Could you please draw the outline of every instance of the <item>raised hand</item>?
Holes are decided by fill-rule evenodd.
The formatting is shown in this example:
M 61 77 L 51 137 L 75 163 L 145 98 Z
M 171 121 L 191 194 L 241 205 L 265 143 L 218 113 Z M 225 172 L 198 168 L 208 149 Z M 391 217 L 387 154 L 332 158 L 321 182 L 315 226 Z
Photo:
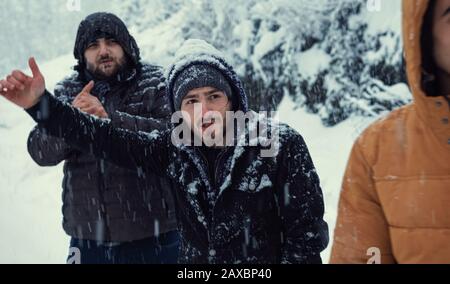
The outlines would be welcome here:
M 77 96 L 74 100 L 72 104 L 74 107 L 88 114 L 96 116 L 100 118 L 108 118 L 108 115 L 101 102 L 94 96 L 90 94 L 94 86 L 94 82 L 90 81 Z
M 0 81 L 0 95 L 20 107 L 27 109 L 32 107 L 38 103 L 40 98 L 45 93 L 45 80 L 34 58 L 30 58 L 28 63 L 32 73 L 32 77 L 29 76 L 18 70 L 13 71 L 6 79 Z

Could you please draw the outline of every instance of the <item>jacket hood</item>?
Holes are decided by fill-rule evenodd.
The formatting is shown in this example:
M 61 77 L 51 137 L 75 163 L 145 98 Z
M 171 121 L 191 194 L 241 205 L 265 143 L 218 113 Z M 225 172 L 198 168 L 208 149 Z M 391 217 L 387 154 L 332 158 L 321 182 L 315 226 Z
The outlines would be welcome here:
M 174 98 L 174 85 L 177 78 L 181 72 L 192 65 L 199 64 L 208 65 L 215 68 L 221 72 L 229 82 L 232 88 L 233 95 L 237 96 L 239 104 L 240 105 L 236 108 L 246 113 L 248 110 L 248 101 L 247 96 L 242 86 L 242 83 L 238 76 L 223 54 L 205 41 L 196 39 L 190 39 L 185 42 L 175 55 L 175 61 L 168 67 L 166 72 L 167 86 L 167 92 L 169 96 L 170 106 L 173 112 L 175 111 Z
M 74 56 L 78 61 L 78 65 L 74 68 L 79 72 L 85 69 L 86 65 L 84 57 L 84 53 L 89 44 L 96 39 L 106 36 L 110 36 L 116 40 L 121 46 L 131 62 L 136 67 L 140 65 L 140 51 L 134 38 L 129 32 L 124 22 L 114 14 L 102 12 L 92 14 L 87 17 L 80 23 L 77 34 L 74 50 Z
M 438 96 L 435 90 L 430 83 L 430 78 L 434 75 L 432 53 L 432 38 L 427 34 L 433 31 L 424 31 L 425 19 L 428 15 L 427 14 L 428 9 L 433 0 L 403 0 L 402 8 L 403 12 L 402 18 L 403 28 L 403 38 L 407 75 L 411 91 L 413 95 L 415 109 L 420 118 L 431 128 L 440 133 L 447 131 L 447 126 L 445 122 L 448 118 L 448 108 L 444 106 L 450 105 L 445 96 Z M 429 28 L 431 30 L 431 23 Z M 448 142 L 450 145 L 450 138 Z

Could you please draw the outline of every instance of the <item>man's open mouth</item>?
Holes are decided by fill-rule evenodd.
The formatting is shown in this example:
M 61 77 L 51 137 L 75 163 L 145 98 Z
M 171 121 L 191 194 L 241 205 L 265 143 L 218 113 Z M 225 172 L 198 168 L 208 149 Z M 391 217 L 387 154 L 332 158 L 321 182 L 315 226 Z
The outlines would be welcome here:
M 108 65 L 113 63 L 113 60 L 112 59 L 108 59 L 106 60 L 102 60 L 101 59 L 100 64 Z
M 216 122 L 214 118 L 210 119 L 207 120 L 210 120 L 206 122 L 202 122 L 200 126 L 201 126 L 202 131 L 204 131 L 210 127 L 216 123 L 214 122 Z
M 202 126 L 202 130 L 204 131 L 214 124 L 214 122 L 209 122 L 207 123 L 203 123 Z

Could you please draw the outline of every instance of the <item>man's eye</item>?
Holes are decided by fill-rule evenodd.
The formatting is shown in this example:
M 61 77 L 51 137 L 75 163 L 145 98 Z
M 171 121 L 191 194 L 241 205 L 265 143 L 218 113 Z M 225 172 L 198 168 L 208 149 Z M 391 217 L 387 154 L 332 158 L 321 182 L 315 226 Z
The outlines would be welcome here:
M 88 48 L 94 48 L 98 46 L 98 44 L 97 43 L 93 43 L 89 45 Z
M 185 103 L 189 105 L 190 104 L 195 104 L 196 102 L 196 100 L 189 100 Z
M 212 94 L 210 97 L 210 99 L 215 100 L 220 98 L 223 96 L 220 94 Z

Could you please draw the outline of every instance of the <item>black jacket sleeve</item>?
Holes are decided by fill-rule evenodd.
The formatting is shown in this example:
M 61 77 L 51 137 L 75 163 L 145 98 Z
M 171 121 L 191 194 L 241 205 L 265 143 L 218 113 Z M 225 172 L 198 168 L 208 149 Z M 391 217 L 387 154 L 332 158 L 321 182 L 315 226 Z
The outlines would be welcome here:
M 320 254 L 327 246 L 329 241 L 328 226 L 323 218 L 324 214 L 324 203 L 322 191 L 320 185 L 319 178 L 315 169 L 307 147 L 302 137 L 298 134 L 294 134 L 288 143 L 288 147 L 282 156 L 281 167 L 278 183 L 278 190 L 277 194 L 283 230 L 284 240 L 282 247 L 282 263 L 289 264 L 297 263 L 308 264 L 318 264 L 322 263 Z
M 149 116 L 131 115 L 125 112 L 117 111 L 110 114 L 110 116 L 113 126 L 117 128 L 121 128 L 133 131 L 138 131 L 151 132 L 155 130 L 164 131 L 170 128 L 170 122 L 171 112 L 169 108 L 169 103 L 168 98 L 166 95 L 165 88 L 161 87 L 157 88 L 150 86 L 140 86 L 143 90 L 143 96 L 144 96 L 142 104 L 143 108 L 147 108 L 141 113 L 149 113 Z
M 49 135 L 62 139 L 68 144 L 76 149 L 93 155 L 100 159 L 105 159 L 122 167 L 135 170 L 142 172 L 150 171 L 156 174 L 164 175 L 168 165 L 168 139 L 170 139 L 170 131 L 156 133 L 155 131 L 150 134 L 141 132 L 131 132 L 127 130 L 113 127 L 110 121 L 97 118 L 83 113 L 67 104 L 64 103 L 54 97 L 46 91 L 40 102 L 35 106 L 26 110 L 35 121 L 38 122 L 38 127 L 46 130 Z
M 46 133 L 45 129 L 41 129 L 37 125 L 31 132 L 28 138 L 27 146 L 29 154 L 34 161 L 40 166 L 46 167 L 51 166 L 55 166 L 65 160 L 69 158 L 72 153 L 74 152 L 69 145 L 65 143 L 62 139 L 51 136 Z
M 28 137 L 27 145 L 28 151 L 31 157 L 38 165 L 43 166 L 55 166 L 70 157 L 75 151 L 66 143 L 60 138 L 54 137 L 50 135 L 43 129 L 37 126 L 31 131 Z M 62 100 L 61 96 L 57 95 L 58 99 Z

